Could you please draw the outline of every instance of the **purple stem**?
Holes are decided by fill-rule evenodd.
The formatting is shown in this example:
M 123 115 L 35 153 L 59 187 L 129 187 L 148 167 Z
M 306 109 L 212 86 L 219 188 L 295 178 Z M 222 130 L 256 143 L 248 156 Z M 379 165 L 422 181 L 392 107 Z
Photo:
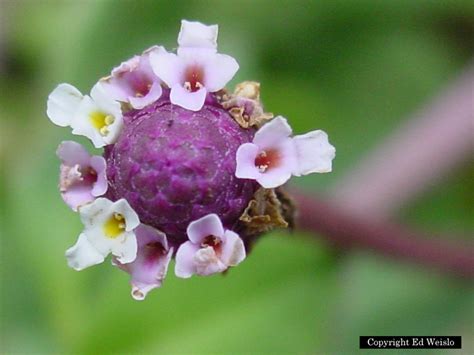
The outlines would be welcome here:
M 378 222 L 347 213 L 325 201 L 320 200 L 313 196 L 292 190 L 292 195 L 296 201 L 298 209 L 297 226 L 302 229 L 312 232 L 334 245 L 345 250 L 355 248 L 367 249 L 394 258 L 399 258 L 457 276 L 467 278 L 474 278 L 474 251 L 471 243 L 464 243 L 460 241 L 448 242 L 449 237 L 423 235 L 396 225 L 383 222 Z

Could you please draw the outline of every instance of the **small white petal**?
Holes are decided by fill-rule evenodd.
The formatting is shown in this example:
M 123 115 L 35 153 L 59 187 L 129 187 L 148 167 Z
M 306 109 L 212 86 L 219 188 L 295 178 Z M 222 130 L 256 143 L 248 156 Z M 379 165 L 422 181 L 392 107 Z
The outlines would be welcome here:
M 252 143 L 243 143 L 238 149 L 236 153 L 236 169 L 235 176 L 239 178 L 246 179 L 255 179 L 259 178 L 261 174 L 255 164 L 255 160 L 259 152 L 259 147 Z
M 137 253 L 137 243 L 136 236 L 134 232 L 127 232 L 121 237 L 116 239 L 111 248 L 112 254 L 116 256 L 118 261 L 123 264 L 131 263 L 136 259 Z
M 268 189 L 275 188 L 284 184 L 291 178 L 291 170 L 277 169 L 271 169 L 264 173 L 259 176 L 256 180 L 261 186 Z
M 113 202 L 106 198 L 97 198 L 93 203 L 82 206 L 79 208 L 80 216 L 82 222 L 86 228 L 94 228 L 102 225 L 104 221 L 108 218 L 111 213 Z
M 221 259 L 224 264 L 228 266 L 235 266 L 244 260 L 246 256 L 245 247 L 243 242 L 239 235 L 232 231 L 226 230 L 223 240 L 222 247 Z
M 228 55 L 220 54 L 215 54 L 206 64 L 205 68 L 204 81 L 205 86 L 209 92 L 215 92 L 221 90 L 234 76 L 238 70 L 239 66 L 236 60 L 232 57 Z
M 224 234 L 224 229 L 221 221 L 219 217 L 215 214 L 209 214 L 201 218 L 190 223 L 187 228 L 187 234 L 190 241 L 195 244 L 199 244 L 208 236 L 222 237 Z
M 189 92 L 180 84 L 176 84 L 171 88 L 170 97 L 170 101 L 174 104 L 182 107 L 188 110 L 195 111 L 199 111 L 204 104 L 206 98 L 207 92 L 206 88 L 204 87 L 195 92 Z
M 335 148 L 329 143 L 327 134 L 324 131 L 319 130 L 313 131 L 303 135 L 294 136 L 293 140 L 295 147 L 297 162 L 292 175 L 299 176 L 317 172 L 320 173 L 330 172 L 332 169 L 332 161 L 335 156 Z
M 175 258 L 176 261 L 175 266 L 175 273 L 177 277 L 184 278 L 188 278 L 192 276 L 196 271 L 194 260 L 195 253 L 199 250 L 199 246 L 195 245 L 192 242 L 188 241 L 180 245 L 177 251 Z
M 181 28 L 178 37 L 178 43 L 180 47 L 198 47 L 205 48 L 216 49 L 217 47 L 218 25 L 212 25 L 208 26 L 203 24 L 199 22 L 193 22 L 185 20 L 181 20 Z
M 292 130 L 287 121 L 283 116 L 278 116 L 271 121 L 267 123 L 257 131 L 253 140 L 253 143 L 259 146 L 259 148 L 263 150 L 267 148 L 273 148 L 276 146 L 278 146 L 282 139 L 288 138 L 292 134 Z
M 181 82 L 184 74 L 185 66 L 183 59 L 178 57 L 175 53 L 169 53 L 164 50 L 154 51 L 150 53 L 150 63 L 153 70 L 156 75 L 165 83 L 170 87 L 174 86 L 176 84 L 182 84 Z
M 75 113 L 83 98 L 83 95 L 72 85 L 63 83 L 57 86 L 49 96 L 47 103 L 47 115 L 54 124 L 64 127 L 70 125 Z
M 104 262 L 104 255 L 99 252 L 95 247 L 91 245 L 87 238 L 85 234 L 81 233 L 75 245 L 67 250 L 65 254 L 70 267 L 78 271 L 82 270 L 86 268 Z
M 124 218 L 125 220 L 126 225 L 125 229 L 127 232 L 133 230 L 139 226 L 140 224 L 139 218 L 137 214 L 132 208 L 129 204 L 127 200 L 122 198 L 122 199 L 116 201 L 113 205 L 114 212 L 120 213 Z

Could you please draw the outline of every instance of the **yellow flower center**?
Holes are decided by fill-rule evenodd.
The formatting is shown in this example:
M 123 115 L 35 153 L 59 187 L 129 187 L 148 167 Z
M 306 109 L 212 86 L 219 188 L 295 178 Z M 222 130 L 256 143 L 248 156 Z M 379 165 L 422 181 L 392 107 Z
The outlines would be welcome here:
M 103 228 L 104 234 L 109 238 L 114 239 L 116 238 L 125 231 L 126 224 L 125 223 L 124 216 L 119 213 L 115 213 L 104 223 Z
M 111 115 L 98 111 L 94 111 L 96 112 L 92 112 L 89 116 L 91 122 L 94 128 L 96 128 L 100 133 L 103 137 L 109 133 L 108 126 L 111 125 L 114 121 L 114 117 Z

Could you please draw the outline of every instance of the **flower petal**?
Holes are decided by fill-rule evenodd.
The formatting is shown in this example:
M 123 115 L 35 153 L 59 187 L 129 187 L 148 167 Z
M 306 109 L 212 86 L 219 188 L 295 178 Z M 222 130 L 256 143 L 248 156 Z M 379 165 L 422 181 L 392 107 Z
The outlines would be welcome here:
M 73 134 L 86 136 L 90 139 L 96 148 L 100 148 L 106 145 L 114 143 L 117 139 L 123 125 L 123 120 L 120 105 L 119 103 L 111 99 L 99 89 L 97 85 L 93 88 L 95 97 L 99 100 L 104 99 L 101 101 L 96 101 L 86 95 L 79 106 L 71 124 Z M 96 115 L 103 116 L 112 116 L 114 122 L 99 127 L 95 126 L 93 117 Z M 105 126 L 107 133 L 103 134 L 99 130 Z
M 167 51 L 163 50 L 150 53 L 150 63 L 152 68 L 154 72 L 162 81 L 168 85 L 168 87 L 172 87 L 176 84 L 181 84 L 181 82 L 185 68 L 183 60 L 173 53 L 166 52 Z
M 80 234 L 76 244 L 67 250 L 65 255 L 66 255 L 68 266 L 78 271 L 82 270 L 86 268 L 104 262 L 104 255 L 102 254 L 93 247 L 88 240 L 85 234 Z
M 330 172 L 332 169 L 332 161 L 335 156 L 335 148 L 329 143 L 327 134 L 324 131 L 319 130 L 313 131 L 303 135 L 294 136 L 293 140 L 295 147 L 297 163 L 293 172 L 293 175 L 298 176 L 305 175 L 316 172 L 321 173 Z
M 96 197 L 103 195 L 106 192 L 108 187 L 108 183 L 106 175 L 106 162 L 104 158 L 100 156 L 92 156 L 90 160 L 90 166 L 93 168 L 97 175 L 97 179 L 92 188 L 91 194 Z
M 243 242 L 241 238 L 234 231 L 226 230 L 223 240 L 222 247 L 222 251 L 220 257 L 221 261 L 228 266 L 233 266 L 237 265 L 245 259 L 246 255 L 245 247 Z
M 158 80 L 152 84 L 152 85 L 148 94 L 142 97 L 137 97 L 133 96 L 129 97 L 129 101 L 132 107 L 136 109 L 141 109 L 150 104 L 154 102 L 160 98 L 162 94 L 162 89 L 161 85 Z
M 83 184 L 76 184 L 71 186 L 63 191 L 60 192 L 64 202 L 74 211 L 77 211 L 80 207 L 86 205 L 94 200 L 94 196 L 92 195 L 90 186 Z
M 235 175 L 237 178 L 248 179 L 257 179 L 261 174 L 255 164 L 255 160 L 259 152 L 259 147 L 252 143 L 244 143 L 237 149 L 236 156 L 236 170 Z
M 83 99 L 83 95 L 73 86 L 69 84 L 64 83 L 57 86 L 49 96 L 47 103 L 47 115 L 53 123 L 59 126 L 69 126 L 73 118 L 78 107 Z
M 117 238 L 114 242 L 111 247 L 111 253 L 116 256 L 118 262 L 125 264 L 133 262 L 136 258 L 137 254 L 137 243 L 136 236 L 134 232 L 125 232 L 123 237 Z
M 195 253 L 199 250 L 199 246 L 193 244 L 193 243 L 189 241 L 182 244 L 178 249 L 175 258 L 176 261 L 175 266 L 175 273 L 177 277 L 184 278 L 188 278 L 192 276 L 196 271 L 195 267 L 194 258 Z
M 139 218 L 136 212 L 131 207 L 126 199 L 122 198 L 114 202 L 114 212 L 116 212 L 122 214 L 125 220 L 126 226 L 124 230 L 128 232 L 133 230 L 139 226 L 140 224 Z
M 214 54 L 206 64 L 205 68 L 204 83 L 205 86 L 209 92 L 215 92 L 221 90 L 234 76 L 238 70 L 239 66 L 236 60 L 232 57 L 227 55 L 221 54 Z
M 206 88 L 204 87 L 195 92 L 189 92 L 180 84 L 175 84 L 171 89 L 170 96 L 170 100 L 173 104 L 178 105 L 186 109 L 193 111 L 199 111 L 204 104 L 206 98 L 207 92 Z
M 150 60 L 150 55 L 153 53 L 157 54 L 165 51 L 163 47 L 153 46 L 143 52 L 142 56 L 135 56 L 112 70 L 111 76 L 101 79 L 100 82 L 109 95 L 115 100 L 123 102 L 128 102 L 133 108 L 140 109 L 156 101 L 162 94 L 160 79 L 156 76 L 151 67 Z
M 277 187 L 282 185 L 288 181 L 291 177 L 291 170 L 279 169 L 271 169 L 266 172 L 261 174 L 256 180 L 261 186 L 268 189 Z
M 101 111 L 97 104 L 88 96 L 84 96 L 83 100 L 81 102 L 71 123 L 71 127 L 73 128 L 72 133 L 76 135 L 84 136 L 90 139 L 96 148 L 100 148 L 106 145 L 103 137 L 98 130 L 98 129 L 93 126 L 91 122 L 91 115 L 97 112 Z
M 187 234 L 190 241 L 195 244 L 201 244 L 205 237 L 209 236 L 213 236 L 221 238 L 224 234 L 224 229 L 221 221 L 219 217 L 215 214 L 209 214 L 201 218 L 190 223 L 187 229 Z
M 56 153 L 58 157 L 62 162 L 64 164 L 70 167 L 72 167 L 77 164 L 81 166 L 88 166 L 90 162 L 90 155 L 86 149 L 80 144 L 76 142 L 72 141 L 63 141 L 58 147 Z
M 168 266 L 173 253 L 173 248 L 169 249 L 165 234 L 149 226 L 142 224 L 136 230 L 136 234 L 138 246 L 137 258 L 131 263 L 125 265 L 118 263 L 117 266 L 130 273 L 131 277 L 132 291 L 132 297 L 137 300 L 142 300 L 146 297 L 147 293 L 153 289 L 161 286 L 162 282 L 166 275 Z
M 178 37 L 178 43 L 180 47 L 198 47 L 205 48 L 216 49 L 217 47 L 218 25 L 212 25 L 208 26 L 203 24 L 199 22 L 193 22 L 185 20 L 181 20 L 181 28 Z
M 278 145 L 281 140 L 287 138 L 292 134 L 292 130 L 285 118 L 281 116 L 278 116 L 266 124 L 258 130 L 254 137 L 253 142 L 261 148 L 259 149 L 273 148 Z

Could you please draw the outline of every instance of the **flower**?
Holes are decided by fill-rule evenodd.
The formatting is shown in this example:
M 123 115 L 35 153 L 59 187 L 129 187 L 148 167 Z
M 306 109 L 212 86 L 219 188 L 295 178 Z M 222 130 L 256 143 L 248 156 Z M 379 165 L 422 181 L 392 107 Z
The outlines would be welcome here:
M 150 58 L 151 64 L 155 74 L 171 88 L 170 99 L 172 103 L 192 111 L 198 111 L 202 108 L 208 92 L 215 92 L 221 90 L 230 81 L 237 71 L 239 66 L 235 59 L 227 55 L 217 53 L 217 25 L 208 26 L 195 22 L 182 21 L 181 29 L 178 38 L 179 47 L 176 54 L 163 51 L 151 53 Z
M 246 255 L 243 242 L 239 235 L 230 230 L 224 230 L 221 220 L 216 214 L 210 214 L 190 223 L 187 229 L 187 233 L 189 240 L 181 245 L 176 254 L 176 260 L 175 273 L 178 277 L 185 278 L 190 278 L 193 274 L 204 275 L 209 275 L 224 271 L 230 266 L 235 266 L 245 259 Z
M 104 78 L 100 80 L 104 88 L 113 100 L 129 103 L 134 109 L 141 109 L 159 99 L 162 94 L 162 87 L 159 79 L 154 73 L 151 67 L 149 58 L 151 53 L 157 53 L 161 51 L 165 51 L 163 47 L 154 46 L 144 51 L 141 56 L 136 55 L 112 70 L 111 76 Z
M 100 156 L 91 156 L 82 145 L 73 141 L 64 141 L 59 146 L 57 150 L 57 156 L 61 159 L 60 174 L 60 180 L 59 184 L 61 195 L 65 203 L 75 211 L 82 205 L 91 202 L 97 197 L 103 195 L 107 190 L 106 166 L 106 162 L 104 158 Z
M 279 116 L 258 130 L 253 139 L 253 143 L 244 143 L 238 149 L 236 155 L 237 165 L 235 175 L 239 178 L 256 180 L 263 188 L 275 188 L 285 183 L 292 175 L 297 176 L 305 175 L 316 172 L 321 173 L 330 172 L 332 168 L 332 161 L 335 156 L 335 148 L 329 143 L 327 134 L 320 130 L 313 131 L 303 135 L 291 137 L 292 131 L 285 118 Z
M 132 293 L 132 297 L 137 300 L 143 300 L 146 296 L 148 292 L 155 288 L 161 287 L 162 282 L 166 275 L 168 266 L 172 256 L 174 249 L 168 245 L 167 239 L 165 234 L 147 225 L 142 224 L 135 230 L 138 247 L 137 258 L 131 263 L 123 264 L 114 259 L 114 264 L 131 275 Z
M 80 234 L 78 240 L 75 245 L 66 251 L 66 256 L 69 266 L 78 271 L 93 265 L 103 262 L 105 257 L 110 253 L 114 255 L 120 263 L 126 264 L 135 260 L 137 253 L 137 242 L 134 230 L 140 224 L 138 216 L 125 199 L 121 199 L 115 202 L 113 202 L 105 198 L 98 198 L 93 202 L 79 208 L 80 217 L 85 227 L 84 231 Z
M 88 137 L 97 149 L 98 148 L 114 143 L 118 136 L 122 127 L 123 122 L 120 104 L 109 97 L 104 90 L 101 84 L 97 83 L 91 90 L 91 96 L 83 95 L 73 86 L 69 84 L 61 84 L 57 86 L 49 96 L 47 104 L 47 115 L 54 124 L 64 127 L 69 126 L 73 128 L 72 133 L 78 135 L 82 135 Z

